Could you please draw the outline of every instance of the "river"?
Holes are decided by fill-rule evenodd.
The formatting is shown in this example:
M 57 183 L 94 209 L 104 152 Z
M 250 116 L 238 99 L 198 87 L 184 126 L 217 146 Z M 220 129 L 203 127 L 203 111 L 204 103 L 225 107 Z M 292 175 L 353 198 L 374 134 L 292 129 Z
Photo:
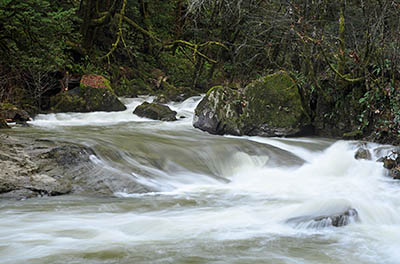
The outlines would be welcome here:
M 100 112 L 39 115 L 29 128 L 13 128 L 13 134 L 58 141 L 78 143 L 92 148 L 96 154 L 91 160 L 106 173 L 116 173 L 122 177 L 130 177 L 150 191 L 127 192 L 123 186 L 116 186 L 115 197 L 102 197 L 69 195 L 54 197 L 43 197 L 22 201 L 0 200 L 0 262 L 5 264 L 24 263 L 175 263 L 269 263 L 273 264 L 324 263 L 400 263 L 400 214 L 399 183 L 387 177 L 381 163 L 354 159 L 354 153 L 360 142 L 338 141 L 321 138 L 274 138 L 217 136 L 208 134 L 192 127 L 193 110 L 201 97 L 193 97 L 181 103 L 169 104 L 182 118 L 175 122 L 152 121 L 132 115 L 132 109 L 149 98 L 125 99 L 128 111 L 109 113 Z M 292 217 L 328 215 L 343 211 L 347 208 L 356 208 L 360 219 L 340 228 L 330 226 L 310 227 L 310 223 L 290 224 L 285 221 Z M 381 146 L 369 143 L 367 147 L 372 150 Z

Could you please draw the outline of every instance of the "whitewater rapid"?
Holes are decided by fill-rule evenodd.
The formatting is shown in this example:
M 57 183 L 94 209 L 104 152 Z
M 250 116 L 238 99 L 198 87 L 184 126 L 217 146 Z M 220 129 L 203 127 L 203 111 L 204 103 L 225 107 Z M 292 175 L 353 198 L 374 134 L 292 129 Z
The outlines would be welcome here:
M 390 147 L 365 142 L 337 141 L 321 138 L 277 138 L 214 136 L 192 128 L 193 111 L 201 97 L 190 98 L 183 102 L 168 105 L 182 117 L 175 122 L 156 121 L 138 117 L 132 114 L 133 108 L 145 101 L 153 101 L 152 96 L 133 99 L 123 99 L 128 109 L 122 112 L 71 113 L 40 115 L 32 121 L 30 129 L 17 128 L 13 132 L 21 134 L 28 133 L 37 137 L 74 142 L 93 148 L 96 154 L 91 161 L 107 172 L 132 177 L 139 184 L 149 187 L 152 191 L 145 193 L 126 192 L 123 188 L 115 192 L 115 197 L 72 196 L 46 197 L 23 201 L 0 201 L 0 255 L 3 263 L 289 263 L 400 263 L 400 215 L 399 184 L 388 177 L 382 165 L 375 160 L 389 151 Z M 359 220 L 342 227 L 309 228 L 308 224 L 290 225 L 287 220 L 294 217 L 329 215 L 342 212 L 349 208 L 357 209 Z M 370 149 L 373 160 L 356 160 L 353 155 L 359 146 Z

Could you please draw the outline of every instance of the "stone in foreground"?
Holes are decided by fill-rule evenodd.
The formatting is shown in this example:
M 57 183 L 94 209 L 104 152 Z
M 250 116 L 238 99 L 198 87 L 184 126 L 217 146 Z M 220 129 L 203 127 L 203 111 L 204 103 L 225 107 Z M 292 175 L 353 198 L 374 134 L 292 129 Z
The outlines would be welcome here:
M 29 137 L 23 137 L 6 135 L 0 134 L 0 199 L 23 199 L 41 196 L 51 196 L 67 194 L 71 193 L 76 194 L 103 196 L 114 196 L 115 193 L 125 191 L 123 192 L 136 193 L 150 191 L 147 187 L 137 182 L 135 178 L 113 172 L 105 167 L 97 165 L 92 159 L 96 154 L 92 149 L 82 146 L 65 142 L 58 142 L 45 139 L 40 139 L 36 140 Z

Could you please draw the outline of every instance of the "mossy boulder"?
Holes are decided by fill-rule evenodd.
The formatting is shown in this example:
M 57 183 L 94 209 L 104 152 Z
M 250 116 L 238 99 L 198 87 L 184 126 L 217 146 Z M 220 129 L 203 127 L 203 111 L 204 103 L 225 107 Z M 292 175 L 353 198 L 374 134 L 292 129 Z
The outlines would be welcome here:
M 227 87 L 220 86 L 216 86 L 211 88 L 203 99 L 196 108 L 194 117 L 193 126 L 209 133 L 221 135 L 225 134 L 242 135 L 241 122 L 241 117 L 243 105 L 244 102 L 239 91 L 231 89 Z
M 248 103 L 244 109 L 243 114 L 243 133 L 249 135 L 272 136 L 286 136 L 295 135 L 301 133 L 304 129 L 310 125 L 310 120 L 303 107 L 301 98 L 295 81 L 285 71 L 281 71 L 274 74 L 266 76 L 250 83 L 245 89 L 244 94 Z
M 105 77 L 98 75 L 83 75 L 81 81 L 80 86 L 72 90 L 63 92 L 51 98 L 51 112 L 74 112 L 111 111 L 122 111 L 126 110 L 125 105 L 118 99 L 110 85 L 110 82 Z
M 132 114 L 135 114 L 139 116 L 139 117 L 143 117 L 155 120 L 168 121 L 177 121 L 176 116 L 177 112 L 176 111 L 172 111 L 168 106 L 156 103 L 152 103 L 144 102 L 144 103 L 136 107 Z
M 218 86 L 211 89 L 195 109 L 194 127 L 199 128 L 210 133 L 215 134 L 249 135 L 270 136 L 285 136 L 298 135 L 307 130 L 310 125 L 310 121 L 303 107 L 298 88 L 294 80 L 285 72 L 281 71 L 264 77 L 252 82 L 242 90 L 236 90 L 226 87 Z

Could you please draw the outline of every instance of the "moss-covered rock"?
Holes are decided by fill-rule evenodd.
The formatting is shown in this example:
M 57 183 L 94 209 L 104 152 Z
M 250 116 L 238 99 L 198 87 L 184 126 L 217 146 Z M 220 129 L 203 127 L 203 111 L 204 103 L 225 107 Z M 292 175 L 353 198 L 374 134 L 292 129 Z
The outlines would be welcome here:
M 176 116 L 177 112 L 176 111 L 172 111 L 168 106 L 159 104 L 157 103 L 152 103 L 144 102 L 144 103 L 136 107 L 133 113 L 139 116 L 139 117 L 143 117 L 156 120 L 167 121 L 177 121 Z
M 220 135 L 225 134 L 242 135 L 242 131 L 240 127 L 240 121 L 242 110 L 241 94 L 236 90 L 221 86 L 216 86 L 211 88 L 203 99 L 195 109 L 195 115 L 193 123 L 193 126 L 207 132 Z
M 63 92 L 51 98 L 51 112 L 81 112 L 104 111 L 122 111 L 126 110 L 125 105 L 118 99 L 110 85 L 110 82 L 102 76 L 98 75 L 85 75 L 81 78 L 80 86 L 72 90 Z
M 281 71 L 274 74 L 266 76 L 250 83 L 245 89 L 244 94 L 248 104 L 244 109 L 243 118 L 243 124 L 244 134 L 252 135 L 271 136 L 286 136 L 298 134 L 311 123 L 303 107 L 298 88 L 295 82 L 286 72 Z
M 220 86 L 214 87 L 210 90 L 197 107 L 195 111 L 194 126 L 210 133 L 217 134 L 250 135 L 271 136 L 287 136 L 299 134 L 303 131 L 310 125 L 310 121 L 303 108 L 301 100 L 296 83 L 286 72 L 279 72 L 274 74 L 266 76 L 251 83 L 242 91 Z

